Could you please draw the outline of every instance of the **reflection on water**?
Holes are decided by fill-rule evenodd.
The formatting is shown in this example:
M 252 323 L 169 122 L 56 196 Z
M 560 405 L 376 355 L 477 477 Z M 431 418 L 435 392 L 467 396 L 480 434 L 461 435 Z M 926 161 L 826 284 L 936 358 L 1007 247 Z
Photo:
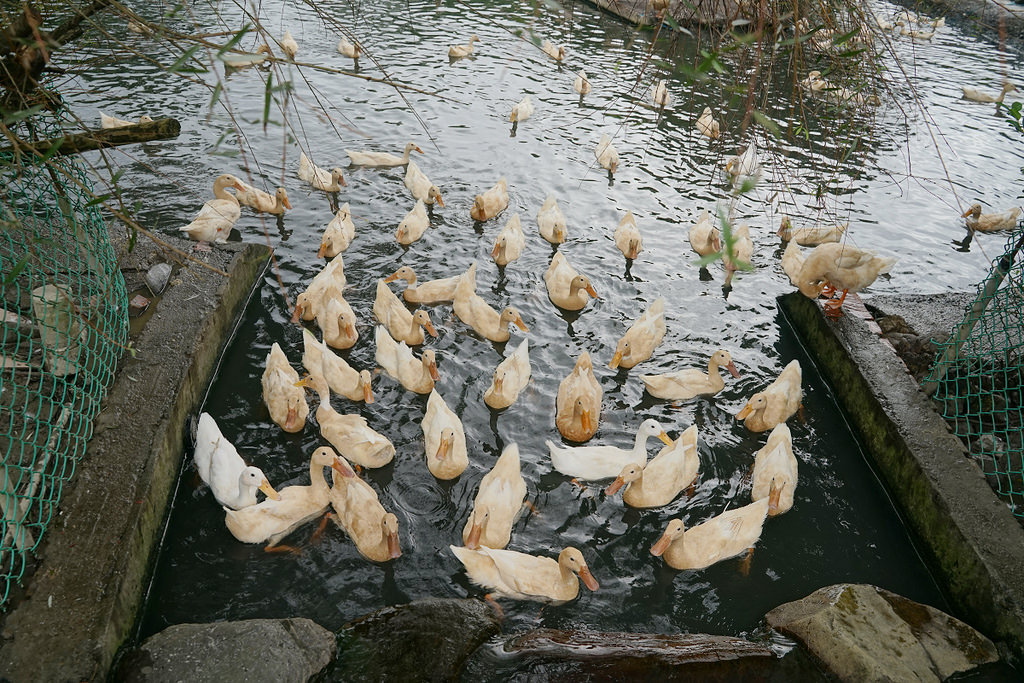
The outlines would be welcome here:
M 231 122 L 219 109 L 208 115 L 209 91 L 157 74 L 149 63 L 96 64 L 77 103 L 126 117 L 146 113 L 176 116 L 184 126 L 178 142 L 140 146 L 126 162 L 126 196 L 140 200 L 142 224 L 170 233 L 190 219 L 217 173 L 250 170 L 258 186 L 286 185 L 295 208 L 279 224 L 244 211 L 238 226 L 243 240 L 267 240 L 277 249 L 277 269 L 268 274 L 231 345 L 206 404 L 226 435 L 279 486 L 305 482 L 309 454 L 321 442 L 315 424 L 292 436 L 272 424 L 260 399 L 259 375 L 270 344 L 278 341 L 297 366 L 301 353 L 301 329 L 288 323 L 289 305 L 320 266 L 314 255 L 330 213 L 327 197 L 299 183 L 294 174 L 301 147 L 321 166 L 342 165 L 345 147 L 398 152 L 412 139 L 427 153 L 415 160 L 441 189 L 447 206 L 431 210 L 431 227 L 422 240 L 404 249 L 393 240 L 394 228 L 412 205 L 398 169 L 350 169 L 341 199 L 351 204 L 358 235 L 344 256 L 349 300 L 359 317 L 360 342 L 344 354 L 355 368 L 373 367 L 371 303 L 377 279 L 410 264 L 423 280 L 459 273 L 478 260 L 478 291 L 495 306 L 516 305 L 528 325 L 534 378 L 513 407 L 494 413 L 481 401 L 494 367 L 515 346 L 481 341 L 443 305 L 432 309 L 440 371 L 439 392 L 463 420 L 472 459 L 466 472 L 453 482 L 438 482 L 426 470 L 419 422 L 426 402 L 383 375 L 375 379 L 376 402 L 369 406 L 334 399 L 337 410 L 360 413 L 398 448 L 393 464 L 364 474 L 400 521 L 403 557 L 384 566 L 367 563 L 336 528 L 312 544 L 312 525 L 294 534 L 299 555 L 265 555 L 260 547 L 238 544 L 223 527 L 223 513 L 187 467 L 181 483 L 143 626 L 143 636 L 176 622 L 301 615 L 333 628 L 369 610 L 422 597 L 479 595 L 447 548 L 459 535 L 479 481 L 508 442 L 519 443 L 530 500 L 537 509 L 515 524 L 511 549 L 552 555 L 569 543 L 582 549 L 602 589 L 557 608 L 508 603 L 506 631 L 527 624 L 655 631 L 750 632 L 767 609 L 836 581 L 869 582 L 942 608 L 946 606 L 818 374 L 776 311 L 775 296 L 788 290 L 775 231 L 782 211 L 798 220 L 850 220 L 853 243 L 901 256 L 890 280 L 877 283 L 874 292 L 960 290 L 979 280 L 997 242 L 981 235 L 968 252 L 955 252 L 949 242 L 963 235 L 957 202 L 946 188 L 926 125 L 937 124 L 944 135 L 941 148 L 962 204 L 979 196 L 997 208 L 1013 203 L 1021 145 L 988 109 L 956 100 L 960 82 L 987 82 L 996 50 L 947 26 L 930 44 L 894 48 L 914 67 L 927 119 L 903 102 L 884 103 L 874 123 L 854 121 L 872 165 L 859 157 L 820 180 L 846 142 L 812 130 L 813 149 L 762 139 L 773 153 L 764 183 L 736 203 L 736 215 L 752 227 L 755 271 L 738 274 L 726 300 L 721 263 L 698 269 L 685 233 L 700 211 L 728 197 L 720 163 L 746 145 L 738 130 L 744 111 L 715 79 L 696 85 L 653 64 L 635 81 L 651 36 L 578 3 L 568 15 L 528 3 L 447 6 L 415 0 L 341 14 L 374 57 L 360 59 L 360 73 L 408 82 L 445 99 L 354 78 L 284 65 L 279 73 L 294 82 L 286 126 L 262 126 L 264 74 L 255 69 L 231 74 L 225 94 L 244 133 L 244 156 L 224 156 L 231 143 L 216 144 Z M 544 441 L 554 437 L 554 394 L 581 350 L 590 351 L 605 395 L 597 443 L 628 444 L 642 419 L 656 417 L 674 436 L 693 423 L 700 427 L 701 475 L 694 494 L 652 511 L 631 510 L 593 485 L 581 490 L 551 468 Z M 673 571 L 647 552 L 670 518 L 682 517 L 689 526 L 748 501 L 752 455 L 765 440 L 738 425 L 732 415 L 794 357 L 804 364 L 806 420 L 791 423 L 801 476 L 794 510 L 767 523 L 747 577 L 729 560 L 699 572 Z M 536 233 L 535 214 L 551 192 L 568 218 L 569 239 L 559 250 L 592 279 L 601 296 L 580 313 L 559 312 L 548 300 L 541 278 L 553 251 Z M 674 405 L 647 397 L 637 374 L 706 365 L 708 355 L 720 346 L 729 349 L 742 375 L 715 398 Z M 649 303 L 665 296 L 668 334 L 654 358 L 628 373 L 607 369 L 617 339 Z M 340 70 L 352 65 L 334 50 L 339 37 L 304 9 L 289 5 L 268 12 L 301 41 L 299 58 Z M 500 271 L 487 256 L 494 237 L 512 212 L 520 212 L 528 241 L 522 258 Z M 475 224 L 468 214 L 474 196 L 505 176 L 512 204 L 498 220 Z M 612 232 L 627 209 L 635 213 L 646 249 L 629 265 L 613 245 Z M 562 67 L 513 33 L 524 26 L 569 47 Z M 594 147 L 604 132 L 613 134 L 622 160 L 613 180 L 595 162 Z M 643 104 L 652 81 L 665 76 L 675 104 L 660 115 Z M 723 139 L 709 144 L 692 126 L 706 104 L 722 121 Z M 793 85 L 783 83 L 764 111 L 784 123 L 791 116 Z M 527 93 L 537 110 L 510 135 L 509 110 Z M 480 35 L 474 58 L 448 63 L 447 46 Z M 584 65 L 595 89 L 580 102 L 571 83 Z

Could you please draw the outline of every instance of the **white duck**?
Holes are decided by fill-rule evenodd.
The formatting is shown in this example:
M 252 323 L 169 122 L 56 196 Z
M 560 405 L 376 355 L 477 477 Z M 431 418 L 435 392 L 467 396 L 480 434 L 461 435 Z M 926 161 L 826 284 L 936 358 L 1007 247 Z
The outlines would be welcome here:
M 614 241 L 617 247 L 623 254 L 626 258 L 632 260 L 637 258 L 643 247 L 642 236 L 637 226 L 636 220 L 631 211 L 627 211 L 626 215 L 622 219 L 614 232 Z
M 545 39 L 542 44 L 541 48 L 550 58 L 560 62 L 564 60 L 565 54 L 565 50 L 564 46 L 556 46 L 549 40 Z
M 527 488 L 521 472 L 518 444 L 512 443 L 505 448 L 493 467 L 482 479 L 471 512 L 462 532 L 464 547 L 477 550 L 481 545 L 494 549 L 502 549 L 508 544 L 514 522 L 523 509 Z
M 412 142 L 408 142 L 405 146 L 402 157 L 390 153 L 380 152 L 345 150 L 353 166 L 378 167 L 391 167 L 404 166 L 408 164 L 410 160 L 410 154 L 413 150 L 423 155 L 423 151 L 419 146 Z
M 455 59 L 467 57 L 473 53 L 474 49 L 474 42 L 475 42 L 480 40 L 477 35 L 473 34 L 466 45 L 453 45 L 449 47 L 448 52 L 449 58 Z
M 330 502 L 335 512 L 334 521 L 351 539 L 362 556 L 371 561 L 384 562 L 401 556 L 398 532 L 398 518 L 392 513 L 388 513 L 381 504 L 375 491 L 359 477 L 347 462 L 340 458 L 330 493 Z
M 403 303 L 382 280 L 378 280 L 375 300 L 373 306 L 373 312 L 378 321 L 384 325 L 392 337 L 409 345 L 418 345 L 423 343 L 425 339 L 424 330 L 432 336 L 437 338 L 437 333 L 426 310 L 421 308 L 414 313 L 410 313 Z
M 426 206 L 422 200 L 417 200 L 412 210 L 403 218 L 395 232 L 396 241 L 402 245 L 407 246 L 419 240 L 429 227 L 429 218 L 427 212 Z
M 305 153 L 301 151 L 298 173 L 298 177 L 316 189 L 326 192 L 339 192 L 342 186 L 347 185 L 341 169 L 337 167 L 328 172 L 312 163 Z
M 651 549 L 651 555 L 663 556 L 665 563 L 676 569 L 702 569 L 718 562 L 741 554 L 754 546 L 760 537 L 768 510 L 768 501 L 764 499 L 743 507 L 727 511 L 686 531 L 682 519 L 672 519 L 664 533 Z
M 751 141 L 742 153 L 728 160 L 725 165 L 725 172 L 732 177 L 734 185 L 742 185 L 750 183 L 755 183 L 760 179 L 762 168 L 757 157 L 755 145 Z
M 209 242 L 225 243 L 230 232 L 241 215 L 240 205 L 235 195 L 227 191 L 227 188 L 242 189 L 240 182 L 234 175 L 224 174 L 217 177 L 213 185 L 214 198 L 206 202 L 191 223 L 178 230 L 187 233 L 190 239 Z
M 432 349 L 426 349 L 418 360 L 405 343 L 395 341 L 383 326 L 377 325 L 375 332 L 376 349 L 375 361 L 388 375 L 400 382 L 405 389 L 421 394 L 428 394 L 433 390 L 435 381 L 440 379 L 436 363 L 435 354 Z
M 451 480 L 462 474 L 468 465 L 468 458 L 465 433 L 460 419 L 448 406 L 435 389 L 430 392 L 425 414 L 420 424 L 424 434 L 425 452 L 429 471 L 437 478 L 443 480 Z
M 368 404 L 374 402 L 371 384 L 372 378 L 368 370 L 357 371 L 323 343 L 318 341 L 308 329 L 303 329 L 303 340 L 304 348 L 302 363 L 308 373 L 322 375 L 327 382 L 330 391 L 344 396 L 353 401 L 363 401 Z
M 734 273 L 738 270 L 745 267 L 749 269 L 753 252 L 753 244 L 747 224 L 742 224 L 733 230 L 732 235 L 734 239 L 731 250 L 727 248 L 723 251 L 722 258 L 727 274 L 724 285 L 729 286 Z
M 354 43 L 350 42 L 345 36 L 342 36 L 337 46 L 337 51 L 344 56 L 354 60 L 358 60 L 362 53 L 361 45 L 358 42 Z
M 297 296 L 292 322 L 298 322 L 300 318 L 307 321 L 311 321 L 315 318 L 321 307 L 325 306 L 328 299 L 334 296 L 340 296 L 347 284 L 347 279 L 344 273 L 344 263 L 341 253 L 329 261 L 313 279 L 305 290 Z
M 298 374 L 291 366 L 286 356 L 278 344 L 274 342 L 266 358 L 264 371 L 261 379 L 263 398 L 272 420 L 287 432 L 292 434 L 303 430 L 309 411 L 302 389 L 296 389 L 295 384 L 299 379 Z
M 297 42 L 289 31 L 286 31 L 280 42 L 281 49 L 289 59 L 293 60 L 297 54 L 298 50 L 298 46 Z
M 841 307 L 849 290 L 857 292 L 871 285 L 880 274 L 889 272 L 897 259 L 893 257 L 880 257 L 870 251 L 863 250 L 846 243 L 827 243 L 815 247 L 805 258 L 799 274 L 798 290 L 808 298 L 815 299 L 820 296 L 827 286 L 834 290 L 842 290 L 842 296 L 838 299 L 829 299 L 825 304 L 827 314 L 836 317 L 842 314 Z
M 476 196 L 470 212 L 473 219 L 477 221 L 485 221 L 494 217 L 508 206 L 509 198 L 506 179 L 502 177 L 495 185 L 483 193 Z
M 560 308 L 574 311 L 583 309 L 591 297 L 597 298 L 598 294 L 588 278 L 575 270 L 561 252 L 555 252 L 550 265 L 545 273 L 544 278 L 549 297 L 554 304 Z
M 818 226 L 794 228 L 789 217 L 784 215 L 781 220 L 780 227 L 777 234 L 784 241 L 794 241 L 803 246 L 814 246 L 826 243 L 839 242 L 848 227 L 848 223 L 830 226 Z
M 720 123 L 714 117 L 710 107 L 705 107 L 702 113 L 696 121 L 696 127 L 701 134 L 710 139 L 718 139 L 721 134 Z
M 318 307 L 316 321 L 322 332 L 325 343 L 334 349 L 348 349 L 355 345 L 358 339 L 355 313 L 347 301 L 339 293 L 335 293 L 328 298 L 325 305 Z
M 788 277 L 793 286 L 799 287 L 800 283 L 800 273 L 804 264 L 805 258 L 797 242 L 791 240 L 787 245 L 781 258 L 781 265 L 784 272 Z
M 625 466 L 634 463 L 645 465 L 648 459 L 646 445 L 649 437 L 656 436 L 669 446 L 673 443 L 658 422 L 653 419 L 647 419 L 639 425 L 632 450 L 611 446 L 595 446 L 561 447 L 547 439 L 546 443 L 549 449 L 554 469 L 565 475 L 586 480 L 613 478 L 617 476 Z
M 406 280 L 407 286 L 403 293 L 403 298 L 410 303 L 434 304 L 452 302 L 454 298 L 458 283 L 462 274 L 445 278 L 419 283 L 413 269 L 409 266 L 402 266 L 394 273 L 383 280 L 387 283 L 400 279 Z
M 512 108 L 510 114 L 509 121 L 517 124 L 526 120 L 532 116 L 535 110 L 531 97 L 527 94 L 516 104 Z
M 483 547 L 475 550 L 450 545 L 451 550 L 464 566 L 471 582 L 491 590 L 495 596 L 517 599 L 560 603 L 575 599 L 579 593 L 579 579 L 592 591 L 599 590 L 599 584 L 592 575 L 580 551 L 572 547 L 567 547 L 561 551 L 557 560 L 508 550 Z
M 793 452 L 791 432 L 785 423 L 780 423 L 772 431 L 764 447 L 756 452 L 753 469 L 751 498 L 754 502 L 768 497 L 769 502 L 768 515 L 773 516 L 789 511 L 793 507 L 795 489 L 798 481 L 798 462 Z
M 657 398 L 683 401 L 702 395 L 709 396 L 719 393 L 725 385 L 720 373 L 720 368 L 725 366 L 733 377 L 740 377 L 728 351 L 720 348 L 710 356 L 707 375 L 698 369 L 684 369 L 671 373 L 651 375 L 641 375 L 641 379 L 644 383 L 649 394 Z
M 566 220 L 553 195 L 548 195 L 537 215 L 538 226 L 540 235 L 548 242 L 557 245 L 565 242 L 567 237 Z
M 610 136 L 606 134 L 603 134 L 595 150 L 595 154 L 598 162 L 602 167 L 608 170 L 610 174 L 614 174 L 617 169 L 619 162 L 619 156 L 617 150 L 613 145 Z
M 332 444 L 344 458 L 367 468 L 380 468 L 391 462 L 395 454 L 395 448 L 389 440 L 368 426 L 367 421 L 361 415 L 336 413 L 330 402 L 330 391 L 325 378 L 319 374 L 312 374 L 297 382 L 297 386 L 309 388 L 318 394 L 320 401 L 316 411 L 316 417 L 322 437 Z
M 452 307 L 456 316 L 484 338 L 500 343 L 508 341 L 511 335 L 507 326 L 514 324 L 525 332 L 529 331 L 517 310 L 510 306 L 504 308 L 500 313 L 489 305 L 476 292 L 476 262 L 462 275 L 456 289 Z
M 650 358 L 656 348 L 662 341 L 666 332 L 666 327 L 664 311 L 664 299 L 659 297 L 648 308 L 630 327 L 617 344 L 613 358 L 609 365 L 613 369 L 620 367 L 628 369 Z
M 347 249 L 355 236 L 355 227 L 351 217 L 350 205 L 347 201 L 338 210 L 334 217 L 327 225 L 321 238 L 320 248 L 317 253 L 318 258 L 333 258 Z
M 671 97 L 666 85 L 666 81 L 662 79 L 656 84 L 652 88 L 650 93 L 652 100 L 656 106 L 663 109 L 671 104 Z
M 962 98 L 971 101 L 983 103 L 1002 103 L 1006 95 L 1010 92 L 1014 92 L 1018 90 L 1016 86 L 1008 80 L 1004 79 L 1000 93 L 998 96 L 990 94 L 972 87 L 966 86 L 962 87 Z
M 582 97 L 588 94 L 592 91 L 592 86 L 585 71 L 581 70 L 578 74 L 574 82 L 574 90 L 580 94 L 582 101 Z
M 603 391 L 594 374 L 591 358 L 587 351 L 583 351 L 577 359 L 573 371 L 561 381 L 556 397 L 556 414 L 555 421 L 557 429 L 564 438 L 579 443 L 587 441 L 595 434 L 599 426 Z
M 713 220 L 708 211 L 704 210 L 689 230 L 688 237 L 691 247 L 701 257 L 720 252 L 722 248 L 720 229 L 714 225 Z
M 101 127 L 105 129 L 125 127 L 145 123 L 152 123 L 153 119 L 147 115 L 143 115 L 136 121 L 126 120 L 104 114 L 103 112 L 100 112 L 101 122 Z
M 645 465 L 631 463 L 625 466 L 612 484 L 607 487 L 606 495 L 613 495 L 625 485 L 623 499 L 626 504 L 638 508 L 660 507 L 668 504 L 681 492 L 693 484 L 698 474 L 700 462 L 697 447 L 698 432 L 695 424 L 686 430 L 670 445 L 664 446 L 658 454 Z
M 735 417 L 745 421 L 745 426 L 753 432 L 764 432 L 789 419 L 800 407 L 802 399 L 802 374 L 799 362 L 795 359 L 787 365 L 776 379 L 762 391 L 753 394 L 741 411 Z
M 318 448 L 312 455 L 309 468 L 310 484 L 303 486 L 289 486 L 279 490 L 279 500 L 268 499 L 258 504 L 235 510 L 225 507 L 225 524 L 235 538 L 244 543 L 268 543 L 267 548 L 272 548 L 282 539 L 303 524 L 323 514 L 330 507 L 330 488 L 324 477 L 323 468 L 329 466 L 337 470 L 341 467 L 339 459 L 330 448 Z
M 983 214 L 981 203 L 975 203 L 962 215 L 966 220 L 966 224 L 969 229 L 982 232 L 990 232 L 1014 228 L 1021 213 L 1021 207 L 1015 207 L 1003 212 Z
M 280 496 L 273 488 L 262 471 L 255 466 L 247 466 L 233 445 L 221 433 L 215 421 L 209 414 L 204 412 L 200 416 L 195 438 L 194 460 L 201 479 L 209 486 L 217 502 L 224 507 L 237 509 L 257 504 L 256 491 L 262 491 L 268 498 L 279 500 Z
M 257 211 L 281 216 L 286 210 L 292 208 L 286 189 L 279 186 L 273 195 L 240 181 L 236 196 L 240 204 L 251 207 Z
M 517 212 L 508 221 L 504 227 L 497 235 L 490 255 L 497 265 L 504 267 L 509 263 L 516 260 L 521 256 L 525 243 L 525 237 L 521 225 L 521 220 Z
M 439 206 L 444 207 L 444 203 L 438 188 L 432 184 L 430 180 L 419 168 L 414 161 L 410 160 L 407 165 L 407 171 L 404 180 L 405 185 L 415 199 L 421 200 L 426 204 L 432 204 L 436 201 Z
M 484 402 L 493 409 L 503 409 L 513 404 L 522 390 L 527 384 L 530 378 L 531 370 L 528 348 L 528 338 L 524 338 L 515 351 L 498 365 L 492 376 L 492 385 L 484 392 Z

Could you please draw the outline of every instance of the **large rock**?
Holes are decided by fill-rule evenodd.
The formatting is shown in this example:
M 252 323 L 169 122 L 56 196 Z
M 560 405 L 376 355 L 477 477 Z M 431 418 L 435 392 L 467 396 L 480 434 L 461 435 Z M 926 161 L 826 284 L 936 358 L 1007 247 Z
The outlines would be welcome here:
M 304 683 L 324 669 L 334 656 L 337 642 L 333 633 L 308 619 L 294 618 L 174 625 L 147 639 L 140 647 L 126 655 L 119 668 L 118 679 L 132 683 L 148 683 L 188 681 L 192 683 L 234 681 L 240 682 L 291 681 Z
M 768 647 L 739 638 L 701 634 L 681 634 L 677 635 L 544 629 L 536 629 L 508 639 L 504 649 L 520 660 L 517 670 L 525 674 L 527 678 L 606 680 L 654 680 L 661 681 L 814 680 L 814 671 L 803 670 L 803 675 L 788 665 L 783 665 Z
M 479 600 L 465 599 L 426 599 L 399 606 L 383 608 L 347 624 L 338 632 L 339 654 L 324 678 L 331 680 L 362 681 L 456 680 L 467 657 L 486 640 L 500 631 L 498 620 L 489 606 Z
M 840 584 L 819 589 L 804 599 L 779 606 L 766 615 L 768 625 L 800 642 L 810 654 L 834 675 L 843 681 L 940 681 L 952 675 L 999 659 L 994 644 L 968 625 L 940 611 L 876 587 L 862 584 Z

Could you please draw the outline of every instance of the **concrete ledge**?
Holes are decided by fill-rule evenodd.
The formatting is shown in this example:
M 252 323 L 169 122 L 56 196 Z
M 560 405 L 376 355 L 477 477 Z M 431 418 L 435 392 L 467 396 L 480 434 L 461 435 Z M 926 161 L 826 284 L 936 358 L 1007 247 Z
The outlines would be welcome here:
M 197 409 L 236 321 L 269 262 L 270 248 L 256 244 L 232 244 L 197 256 L 230 273 L 228 278 L 194 264 L 178 271 L 149 321 L 133 341 L 136 355 L 122 357 L 118 374 L 95 424 L 93 437 L 60 506 L 60 514 L 49 528 L 37 571 L 27 585 L 27 596 L 6 616 L 0 648 L 0 673 L 11 681 L 76 681 L 105 679 L 116 652 L 129 634 L 143 600 L 151 559 L 182 462 L 185 418 Z M 172 242 L 188 250 L 191 244 L 171 238 Z
M 898 503 L 910 528 L 914 531 L 960 617 L 999 644 L 1012 659 L 1024 657 L 1024 530 L 988 485 L 980 471 L 966 456 L 960 440 L 952 434 L 889 345 L 880 340 L 862 305 L 858 306 L 866 320 L 851 312 L 837 321 L 826 320 L 819 304 L 795 292 L 779 298 L 780 308 L 806 345 Z

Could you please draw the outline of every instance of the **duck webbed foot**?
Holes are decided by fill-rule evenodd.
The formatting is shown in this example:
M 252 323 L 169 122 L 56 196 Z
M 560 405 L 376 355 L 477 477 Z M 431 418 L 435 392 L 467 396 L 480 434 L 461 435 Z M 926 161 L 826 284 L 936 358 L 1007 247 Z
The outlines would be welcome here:
M 332 512 L 328 511 L 323 516 L 317 528 L 312 535 L 310 541 L 313 545 L 319 543 L 332 516 Z
M 824 305 L 825 313 L 827 317 L 834 320 L 843 316 L 842 305 L 849 291 L 844 289 L 839 299 L 830 298 Z
M 489 593 L 484 596 L 484 600 L 488 603 L 495 612 L 499 620 L 502 621 L 505 619 L 505 614 L 503 610 L 494 598 L 494 594 Z
M 744 558 L 740 561 L 739 568 L 741 575 L 745 577 L 749 576 L 750 569 L 754 548 L 752 547 L 746 551 Z
M 301 554 L 302 550 L 298 547 L 287 545 L 277 545 L 269 546 L 269 545 L 264 548 L 264 552 L 268 553 L 283 554 L 285 553 L 290 554 Z

